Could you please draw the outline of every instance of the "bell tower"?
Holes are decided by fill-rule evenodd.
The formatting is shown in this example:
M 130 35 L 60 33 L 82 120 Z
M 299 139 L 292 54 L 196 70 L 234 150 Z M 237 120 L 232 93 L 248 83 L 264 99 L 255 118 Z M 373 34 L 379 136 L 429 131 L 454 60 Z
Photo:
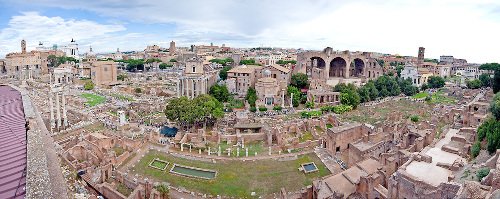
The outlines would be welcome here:
M 26 41 L 24 39 L 21 41 L 21 45 L 22 53 L 25 54 L 26 52 Z

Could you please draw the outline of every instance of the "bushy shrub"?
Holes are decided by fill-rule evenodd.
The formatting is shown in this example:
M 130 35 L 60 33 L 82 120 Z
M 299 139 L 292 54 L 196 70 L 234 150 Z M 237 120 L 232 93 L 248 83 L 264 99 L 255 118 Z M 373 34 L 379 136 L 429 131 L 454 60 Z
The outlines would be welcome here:
M 254 106 L 251 106 L 250 109 L 251 112 L 256 112 L 257 110 L 258 109 Z
M 267 108 L 263 106 L 260 106 L 259 109 L 259 111 L 263 112 L 268 110 L 267 109 Z
M 478 141 L 476 141 L 472 147 L 471 150 L 471 154 L 473 158 L 477 157 L 479 154 L 481 149 L 480 142 Z
M 419 120 L 419 116 L 417 115 L 412 115 L 410 118 L 412 122 L 418 122 Z
M 483 168 L 479 170 L 478 170 L 476 174 L 476 176 L 480 182 L 482 179 L 483 178 L 489 174 L 490 169 L 488 168 Z
M 281 111 L 282 109 L 282 107 L 280 106 L 275 106 L 274 105 L 273 110 L 277 111 Z

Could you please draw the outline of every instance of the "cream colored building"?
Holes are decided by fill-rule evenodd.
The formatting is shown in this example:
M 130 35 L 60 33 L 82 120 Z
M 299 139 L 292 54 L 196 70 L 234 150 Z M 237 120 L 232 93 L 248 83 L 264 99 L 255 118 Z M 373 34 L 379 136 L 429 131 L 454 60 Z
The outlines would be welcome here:
M 279 79 L 272 77 L 272 73 L 270 69 L 266 69 L 262 72 L 264 77 L 258 79 L 255 86 L 257 97 L 256 106 L 269 106 L 280 105 L 284 106 L 284 101 L 285 89 L 280 88 L 279 83 Z
M 179 81 L 177 83 L 178 97 L 183 96 L 187 96 L 190 98 L 194 98 L 197 96 L 208 93 L 211 86 L 215 84 L 217 80 L 218 71 L 212 68 L 208 65 L 203 64 L 203 59 L 198 57 L 194 57 L 189 59 L 185 63 L 185 68 L 183 72 L 179 77 Z

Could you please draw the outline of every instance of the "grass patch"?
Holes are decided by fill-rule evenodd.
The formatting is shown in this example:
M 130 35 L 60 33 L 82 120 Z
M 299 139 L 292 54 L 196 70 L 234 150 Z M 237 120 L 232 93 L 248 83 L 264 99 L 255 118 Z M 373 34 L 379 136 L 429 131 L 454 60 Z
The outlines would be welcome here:
M 314 139 L 313 136 L 311 132 L 306 132 L 299 138 L 299 142 L 304 142 L 309 140 L 313 140 Z
M 118 183 L 116 189 L 117 191 L 127 197 L 131 194 L 133 190 L 127 187 L 122 183 Z
M 431 95 L 431 101 L 430 99 L 429 103 L 436 104 L 456 104 L 457 101 L 455 99 L 444 95 L 444 92 L 440 90 L 436 92 Z
M 157 151 L 149 151 L 134 167 L 135 172 L 145 176 L 159 180 L 168 182 L 175 186 L 180 186 L 192 190 L 213 195 L 218 195 L 229 196 L 237 198 L 250 198 L 251 191 L 262 196 L 279 192 L 282 187 L 287 187 L 287 190 L 294 191 L 299 190 L 303 187 L 311 184 L 313 180 L 331 174 L 321 161 L 313 154 L 309 154 L 301 156 L 296 160 L 288 161 L 265 160 L 251 161 L 245 161 L 227 160 L 214 163 L 190 160 L 179 158 Z M 147 165 L 155 158 L 159 158 L 166 161 L 187 166 L 207 169 L 219 172 L 214 180 L 195 179 L 174 175 L 167 172 L 151 168 Z M 314 162 L 318 167 L 319 171 L 317 172 L 306 174 L 298 170 L 302 163 Z M 168 171 L 173 166 L 169 166 Z
M 422 92 L 416 94 L 412 96 L 412 98 L 419 99 L 425 98 L 429 95 L 428 92 L 424 92 L 426 91 Z
M 84 93 L 80 96 L 87 100 L 86 101 L 85 104 L 92 107 L 105 102 L 106 100 L 107 99 L 103 96 L 94 94 Z
M 113 151 L 115 152 L 116 156 L 119 156 L 123 154 L 124 153 L 124 149 L 121 147 L 113 147 Z

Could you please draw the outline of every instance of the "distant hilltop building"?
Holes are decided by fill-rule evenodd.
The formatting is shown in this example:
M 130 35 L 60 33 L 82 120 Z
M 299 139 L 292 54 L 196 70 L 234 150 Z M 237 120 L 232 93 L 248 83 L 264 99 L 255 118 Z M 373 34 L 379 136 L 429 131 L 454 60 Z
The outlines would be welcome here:
M 419 66 L 419 67 L 423 64 L 424 60 L 425 48 L 423 47 L 419 47 L 418 54 L 417 62 L 417 66 Z
M 44 46 L 43 42 L 39 42 L 39 45 L 35 48 L 39 51 L 43 51 L 58 50 L 65 52 L 65 56 L 74 58 L 78 60 L 79 59 L 80 59 L 79 53 L 79 49 L 78 44 L 73 38 L 67 45 L 60 45 L 54 44 L 53 46 L 49 47 Z
M 27 49 L 27 45 L 25 40 L 21 40 L 21 52 L 8 53 L 5 58 L 5 62 L 0 71 L 1 75 L 6 75 L 13 78 L 22 79 L 29 79 L 38 78 L 42 75 L 48 73 L 48 62 L 47 58 L 49 55 L 62 56 L 66 54 L 60 50 L 49 48 L 48 49 L 42 48 L 38 48 L 35 50 L 28 52 Z

